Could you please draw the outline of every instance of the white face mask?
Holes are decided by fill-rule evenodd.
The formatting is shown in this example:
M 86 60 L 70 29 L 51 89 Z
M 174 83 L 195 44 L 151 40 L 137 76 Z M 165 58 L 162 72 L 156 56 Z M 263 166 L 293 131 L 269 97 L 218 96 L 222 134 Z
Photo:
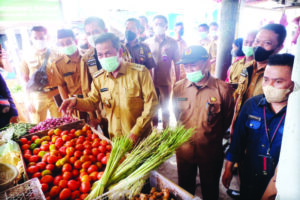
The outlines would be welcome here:
M 164 35 L 165 33 L 165 28 L 160 26 L 154 26 L 154 28 L 153 28 L 156 35 Z
M 37 40 L 33 39 L 32 42 L 33 46 L 35 49 L 41 51 L 39 50 L 43 50 L 47 48 L 47 41 L 45 40 Z
M 102 35 L 100 34 L 94 34 L 96 35 L 91 35 L 87 37 L 88 42 L 91 46 L 95 48 L 95 43 L 96 39 L 100 37 Z

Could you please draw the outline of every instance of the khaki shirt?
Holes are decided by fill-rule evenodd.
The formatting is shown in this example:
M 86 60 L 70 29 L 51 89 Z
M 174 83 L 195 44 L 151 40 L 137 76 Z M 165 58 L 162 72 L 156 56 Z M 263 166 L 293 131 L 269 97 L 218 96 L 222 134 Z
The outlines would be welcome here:
M 131 58 L 130 62 L 143 65 L 149 70 L 156 67 L 156 64 L 153 58 L 150 48 L 145 44 L 140 42 L 136 42 L 133 46 L 131 46 L 128 44 L 126 44 L 126 48 L 127 48 L 131 56 Z
M 110 137 L 133 134 L 143 137 L 150 133 L 152 128 L 151 121 L 153 116 L 156 111 L 158 103 L 158 99 L 155 90 L 149 71 L 142 65 L 123 62 L 118 73 L 117 78 L 114 78 L 111 73 L 109 73 L 102 69 L 95 74 L 92 84 L 92 88 L 88 98 L 81 99 L 77 99 L 76 109 L 84 111 L 91 111 L 98 107 L 99 103 L 103 105 L 109 124 L 109 133 Z
M 157 66 L 154 70 L 154 82 L 155 86 L 171 86 L 172 84 L 172 77 L 171 79 L 172 72 L 171 74 L 172 65 L 174 66 L 177 61 L 179 61 L 180 57 L 179 50 L 177 43 L 177 41 L 167 36 L 165 36 L 165 38 L 161 41 L 160 41 L 155 37 L 150 38 L 145 41 L 145 43 L 149 46 Z
M 87 65 L 79 54 L 75 60 L 71 60 L 68 56 L 64 55 L 54 63 L 53 64 L 54 73 L 56 77 L 56 84 L 60 86 L 65 86 L 67 89 L 69 96 L 76 95 L 87 95 L 90 90 L 90 82 L 91 82 L 89 74 L 87 72 Z
M 34 50 L 30 50 L 29 53 L 25 54 L 24 57 L 24 58 L 21 64 L 21 69 L 20 67 L 21 72 L 24 76 L 28 76 L 29 78 L 41 67 L 44 62 L 46 54 L 47 51 L 46 51 L 41 54 L 37 52 Z M 46 68 L 46 72 L 48 76 L 49 85 L 45 88 L 49 88 L 57 86 L 55 83 L 54 72 L 53 73 L 52 63 L 59 57 L 60 57 L 59 53 L 51 49 L 48 50 L 50 50 L 50 54 L 48 60 L 48 62 Z M 34 52 L 36 53 L 31 53 Z
M 249 67 L 251 65 L 253 65 L 254 61 L 254 60 L 251 61 L 246 63 L 246 58 L 244 57 L 245 58 L 241 59 L 234 63 L 230 66 L 229 79 L 229 83 L 236 84 L 239 82 L 240 75 L 243 69 Z
M 179 148 L 177 152 L 177 156 L 190 161 L 214 160 L 217 158 L 223 158 L 222 139 L 231 122 L 234 106 L 234 102 L 232 97 L 233 89 L 225 82 L 210 76 L 206 82 L 201 87 L 197 88 L 197 86 L 186 79 L 181 80 L 175 84 L 173 101 L 174 103 L 174 109 L 175 115 L 179 123 L 183 125 L 187 128 L 195 128 L 195 133 L 190 140 Z

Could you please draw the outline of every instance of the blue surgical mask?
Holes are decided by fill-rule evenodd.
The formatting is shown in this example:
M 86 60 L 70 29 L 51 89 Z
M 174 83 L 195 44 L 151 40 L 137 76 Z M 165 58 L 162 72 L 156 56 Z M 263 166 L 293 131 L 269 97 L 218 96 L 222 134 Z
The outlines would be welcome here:
M 194 83 L 196 83 L 202 80 L 205 76 L 200 69 L 199 71 L 189 72 L 191 73 L 186 73 L 186 76 L 188 80 Z

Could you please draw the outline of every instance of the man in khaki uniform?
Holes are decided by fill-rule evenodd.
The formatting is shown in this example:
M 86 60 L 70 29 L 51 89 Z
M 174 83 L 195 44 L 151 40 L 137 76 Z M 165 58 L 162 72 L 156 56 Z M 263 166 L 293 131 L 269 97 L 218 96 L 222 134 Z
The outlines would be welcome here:
M 175 84 L 173 101 L 175 116 L 179 123 L 183 125 L 187 128 L 195 128 L 195 132 L 190 141 L 184 144 L 178 149 L 176 154 L 178 173 L 179 185 L 192 194 L 195 194 L 197 170 L 200 170 L 200 178 L 202 194 L 204 200 L 217 200 L 219 195 L 219 183 L 224 157 L 222 142 L 223 137 L 230 124 L 233 115 L 234 103 L 232 96 L 234 90 L 221 80 L 217 79 L 210 75 L 210 71 L 209 56 L 206 50 L 201 46 L 192 46 L 187 48 L 179 63 L 184 64 L 186 72 L 186 78 L 180 81 Z
M 177 42 L 180 54 L 181 55 L 182 55 L 187 47 L 187 45 L 186 41 L 182 38 L 184 33 L 184 24 L 181 22 L 177 22 L 175 25 L 174 31 L 175 33 L 175 38 L 174 38 Z M 179 80 L 181 80 L 185 78 L 186 76 L 184 68 L 184 65 L 180 65 L 180 75 Z
M 151 122 L 153 115 L 157 108 L 158 100 L 149 71 L 142 65 L 124 62 L 122 59 L 122 51 L 119 39 L 113 33 L 105 33 L 96 40 L 96 45 L 97 55 L 103 69 L 96 73 L 93 80 L 91 92 L 90 92 L 88 97 L 83 99 L 75 98 L 71 98 L 64 101 L 60 109 L 62 112 L 69 113 L 74 108 L 84 111 L 91 111 L 98 107 L 99 103 L 103 105 L 109 124 L 109 134 L 111 138 L 114 136 L 129 135 L 135 143 L 136 142 L 143 137 L 147 136 L 151 132 L 152 128 Z
M 149 46 L 157 66 L 154 70 L 153 76 L 155 88 L 157 93 L 162 111 L 162 119 L 164 129 L 169 123 L 169 109 L 168 111 L 170 97 L 172 89 L 172 76 L 171 72 L 174 67 L 176 62 L 180 59 L 179 50 L 177 43 L 177 41 L 165 35 L 165 31 L 167 30 L 168 26 L 168 22 L 166 17 L 161 15 L 156 15 L 153 20 L 154 24 L 153 28 L 155 33 L 154 37 L 148 39 L 144 42 Z M 153 121 L 154 126 L 158 126 L 158 115 L 157 113 Z M 179 80 L 179 66 L 176 66 L 176 79 Z
M 64 100 L 70 97 L 75 96 L 79 98 L 86 97 L 90 90 L 91 77 L 89 73 L 87 68 L 87 64 L 84 60 L 80 55 L 76 45 L 75 37 L 72 30 L 66 29 L 58 30 L 57 36 L 58 40 L 58 44 L 61 50 L 64 55 L 60 58 L 53 64 L 54 72 L 56 79 L 56 83 L 58 86 L 59 91 L 61 96 Z M 86 113 L 78 113 L 77 116 L 87 121 L 88 117 Z M 94 116 L 89 115 L 92 119 Z
M 29 110 L 33 115 L 32 123 L 38 123 L 45 120 L 47 116 L 47 112 L 49 111 L 51 116 L 55 118 L 61 116 L 56 105 L 54 101 L 53 96 L 59 94 L 57 87 L 54 81 L 53 70 L 51 65 L 59 55 L 58 53 L 48 48 L 47 47 L 47 31 L 45 27 L 40 26 L 36 26 L 31 29 L 31 36 L 32 50 L 27 51 L 22 62 L 21 67 L 21 73 L 26 83 L 27 83 L 35 72 L 41 67 L 44 62 L 46 55 L 47 51 L 50 52 L 47 64 L 46 70 L 48 77 L 49 84 L 41 91 L 37 91 L 29 92 L 28 90 L 29 97 L 28 101 L 30 101 Z
M 243 45 L 242 50 L 245 55 L 245 57 L 232 64 L 229 69 L 230 69 L 229 76 L 229 83 L 234 84 L 238 84 L 238 81 L 240 77 L 242 70 L 250 66 L 251 64 L 252 66 L 254 61 L 253 52 L 253 48 L 252 46 L 254 42 L 257 32 L 258 31 L 252 31 L 248 33 L 246 37 L 243 41 Z
M 236 102 L 235 108 L 234 115 L 231 126 L 231 134 L 233 134 L 233 129 L 237 118 L 241 108 L 245 101 L 250 98 L 259 94 L 263 94 L 262 85 L 264 71 L 267 64 L 268 58 L 272 55 L 277 54 L 283 47 L 283 43 L 285 39 L 286 35 L 286 31 L 285 27 L 279 24 L 268 24 L 260 29 L 260 30 L 256 36 L 253 46 L 254 50 L 254 58 L 255 60 L 252 65 L 242 70 L 239 80 L 238 87 L 234 94 L 234 98 Z
M 94 73 L 101 69 L 102 69 L 102 67 L 98 59 L 97 54 L 95 47 L 95 42 L 98 37 L 107 32 L 107 29 L 104 22 L 101 18 L 95 17 L 90 17 L 86 19 L 84 23 L 84 27 L 88 42 L 90 46 L 90 47 L 86 54 L 83 56 L 85 60 L 87 60 L 89 72 L 93 77 Z M 129 62 L 131 60 L 131 56 L 129 52 L 126 47 L 123 45 L 121 46 L 123 50 L 122 56 L 124 60 Z
M 198 41 L 198 45 L 200 45 L 204 47 L 208 53 L 210 57 L 211 71 L 211 75 L 214 75 L 215 71 L 215 67 L 217 52 L 217 44 L 215 40 L 210 40 L 209 37 L 209 26 L 206 24 L 200 24 L 198 27 L 199 37 L 198 35 L 199 40 Z

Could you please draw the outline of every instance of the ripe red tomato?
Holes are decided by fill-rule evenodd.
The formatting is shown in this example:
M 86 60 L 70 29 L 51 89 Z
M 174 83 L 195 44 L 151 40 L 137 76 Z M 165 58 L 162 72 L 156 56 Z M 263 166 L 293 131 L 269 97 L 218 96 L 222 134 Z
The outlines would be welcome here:
M 60 191 L 60 187 L 56 186 L 53 186 L 51 189 L 49 195 L 50 193 L 50 197 L 54 197 L 58 195 Z
M 68 199 L 71 195 L 71 190 L 67 188 L 65 188 L 60 192 L 59 197 L 60 200 L 64 200 Z
M 30 145 L 27 143 L 28 144 L 23 144 L 21 147 L 22 150 L 26 150 L 29 149 Z
M 62 170 L 63 174 L 65 172 L 71 172 L 72 170 L 72 166 L 68 163 L 67 163 L 63 165 Z
M 33 178 L 40 178 L 41 177 L 41 173 L 39 172 L 37 172 L 33 174 L 32 177 Z
M 22 144 L 26 144 L 28 142 L 27 138 L 22 137 L 21 139 L 20 137 L 20 141 Z
M 103 153 L 99 153 L 97 156 L 97 161 L 101 161 L 104 156 L 105 158 L 105 154 Z
M 63 177 L 64 180 L 70 180 L 71 179 L 73 175 L 72 173 L 73 172 L 68 171 L 64 172 L 62 177 Z
M 29 162 L 38 162 L 39 161 L 39 157 L 37 155 L 33 155 L 29 158 Z
M 98 135 L 94 133 L 93 135 L 92 133 L 92 140 L 99 138 L 98 137 Z
M 107 157 L 106 156 L 101 159 L 101 163 L 105 165 L 107 164 Z
M 85 193 L 80 195 L 80 199 L 83 200 L 88 196 L 88 193 Z
M 79 188 L 80 184 L 78 181 L 73 180 L 69 180 L 68 183 L 68 188 L 73 191 L 77 190 Z
M 84 181 L 86 182 L 82 182 L 80 187 L 80 191 L 83 193 L 88 193 L 90 191 L 91 187 L 91 185 L 89 181 Z
M 66 130 L 64 130 L 61 134 L 61 136 L 66 135 L 68 135 L 69 132 Z
M 47 162 L 50 164 L 55 164 L 57 162 L 58 158 L 56 156 L 52 155 L 51 155 L 47 158 Z
M 31 156 L 31 150 L 27 149 L 26 151 L 25 149 L 23 154 L 25 155 L 26 154 L 30 154 Z
M 50 175 L 46 175 L 41 178 L 41 183 L 45 183 L 49 184 L 53 182 L 53 177 Z
M 95 157 L 96 156 L 100 153 L 98 149 L 99 148 L 94 148 L 92 149 L 92 153 Z
M 44 183 L 42 183 L 41 186 L 42 191 L 45 192 L 47 191 L 49 187 L 48 188 L 48 184 Z
M 70 157 L 69 160 L 70 164 L 74 164 L 77 159 L 76 157 Z
M 82 152 L 78 150 L 76 152 L 75 150 L 74 156 L 78 158 L 80 158 L 82 154 Z
M 24 157 L 28 162 L 29 160 L 30 159 L 32 155 L 27 153 L 28 154 L 24 154 Z
M 42 146 L 40 147 L 42 151 L 48 151 L 49 149 L 49 144 L 42 144 L 44 145 L 40 145 Z
M 58 186 L 61 188 L 66 188 L 67 186 L 68 181 L 63 179 L 64 180 L 60 180 Z
M 91 175 L 89 175 L 91 180 L 93 181 L 97 181 L 99 179 L 97 178 L 98 172 L 96 171 L 93 172 L 89 174 Z
M 111 152 L 112 147 L 109 143 L 107 146 L 106 144 L 106 151 Z
M 65 156 L 66 154 L 66 149 L 68 149 L 64 146 L 63 146 L 59 148 L 59 151 L 62 156 Z
M 91 155 L 92 153 L 92 152 L 90 148 L 88 148 L 83 151 L 83 155 Z
M 94 155 L 90 155 L 88 156 L 90 161 L 92 162 L 96 162 L 97 160 L 97 159 Z
M 73 177 L 77 177 L 79 175 L 79 171 L 77 169 L 73 169 L 72 171 Z
M 82 177 L 89 174 L 86 173 L 88 172 L 80 172 L 79 179 L 81 180 Z
M 27 172 L 31 174 L 33 174 L 39 171 L 39 167 L 35 166 L 30 166 L 29 168 L 28 166 Z
M 62 177 L 63 176 L 59 175 L 55 177 L 53 181 L 53 184 L 58 186 L 60 181 L 62 180 Z
M 75 142 L 71 140 L 72 141 L 67 141 L 65 144 L 66 147 L 74 147 L 75 146 Z
M 31 137 L 31 141 L 33 142 L 37 139 L 39 139 L 39 137 L 35 135 Z
M 84 149 L 84 145 L 82 144 L 76 144 L 75 149 L 81 151 L 85 150 Z M 78 141 L 78 140 L 77 139 L 77 141 Z
M 102 165 L 101 162 L 96 162 L 96 167 L 97 165 L 99 171 L 100 170 L 102 169 Z
M 63 135 L 62 138 L 62 140 L 66 142 L 67 141 L 71 140 L 71 137 L 68 135 Z
M 87 182 L 88 181 L 89 182 L 91 180 L 89 176 L 90 175 L 85 174 L 87 175 L 84 175 L 80 178 L 81 182 Z
M 57 138 L 55 142 L 55 145 L 58 149 L 63 146 L 64 142 L 62 139 L 63 138 Z
M 92 166 L 88 167 L 87 171 L 89 175 L 90 174 L 93 172 L 97 171 L 98 169 L 96 165 L 90 165 Z
M 73 199 L 80 198 L 80 194 L 82 194 L 77 190 L 75 191 L 73 191 L 71 195 L 71 199 Z
M 41 171 L 45 169 L 46 167 L 46 163 L 44 162 L 40 162 L 35 165 L 39 167 L 39 171 L 40 169 Z
M 34 155 L 38 155 L 38 153 L 42 150 L 39 148 L 35 148 L 34 150 L 33 148 L 33 153 Z
M 42 162 L 48 163 L 48 161 L 49 153 L 46 153 L 42 158 Z
M 46 169 L 51 171 L 54 170 L 55 167 L 54 164 L 48 164 L 47 166 L 46 164 Z
M 66 152 L 67 155 L 69 156 L 73 156 L 75 151 L 75 148 L 73 147 L 67 147 Z
M 71 129 L 70 132 L 71 133 L 75 133 L 76 130 L 75 129 Z
M 91 161 L 87 161 L 82 164 L 82 168 L 86 169 L 91 165 Z
M 98 141 L 94 141 L 92 144 L 93 149 L 94 148 L 98 148 L 100 146 L 100 142 Z
M 84 147 L 86 150 L 88 150 L 86 149 L 91 150 L 92 146 L 89 142 L 88 144 L 84 145 Z
M 82 163 L 80 160 L 76 160 L 78 161 L 75 161 L 74 166 L 76 169 L 81 169 Z
M 100 144 L 103 146 L 105 146 L 109 143 L 105 140 L 101 140 Z
M 99 172 L 97 176 L 97 177 L 99 181 L 102 177 L 104 172 Z
M 101 146 L 98 147 L 98 148 L 101 153 L 105 153 L 106 151 L 106 147 L 101 145 Z

